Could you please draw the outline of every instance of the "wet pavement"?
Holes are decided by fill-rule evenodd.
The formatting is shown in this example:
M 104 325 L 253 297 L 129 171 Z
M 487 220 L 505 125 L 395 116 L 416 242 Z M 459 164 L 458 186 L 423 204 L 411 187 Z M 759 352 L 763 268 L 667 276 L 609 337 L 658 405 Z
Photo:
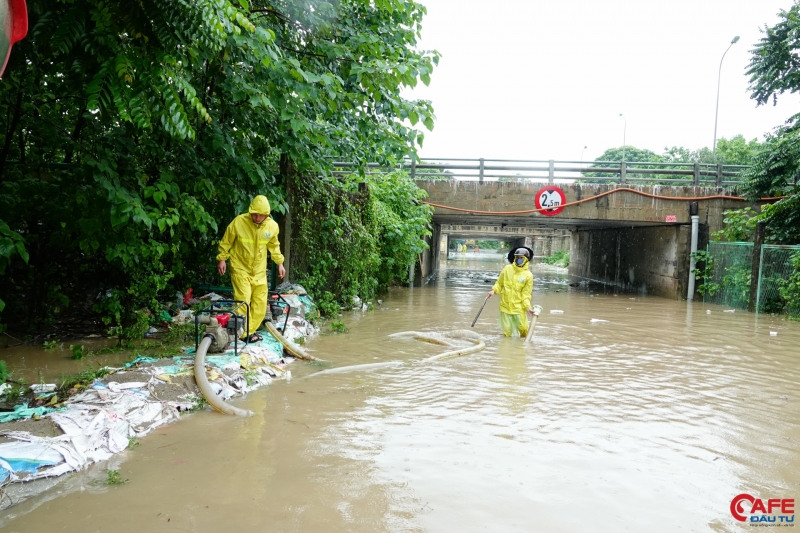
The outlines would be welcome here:
M 108 487 L 91 483 L 109 467 L 101 464 L 0 515 L 4 531 L 283 531 L 292 532 L 469 531 L 648 532 L 745 530 L 729 513 L 731 498 L 744 491 L 762 498 L 800 498 L 800 324 L 695 302 L 691 304 L 638 294 L 617 294 L 600 286 L 570 286 L 566 274 L 536 266 L 534 302 L 544 307 L 530 345 L 498 335 L 498 298 L 490 300 L 474 329 L 487 337 L 484 352 L 422 366 L 419 361 L 449 348 L 411 340 L 387 338 L 392 333 L 411 330 L 437 332 L 468 328 L 504 262 L 502 255 L 467 256 L 443 262 L 438 281 L 422 288 L 392 290 L 374 312 L 344 312 L 348 334 L 326 333 L 310 343 L 313 354 L 339 366 L 394 361 L 406 364 L 365 372 L 306 377 L 324 368 L 299 361 L 292 365 L 293 380 L 274 383 L 235 403 L 258 414 L 241 420 L 206 411 L 157 430 L 113 465 L 129 483 Z

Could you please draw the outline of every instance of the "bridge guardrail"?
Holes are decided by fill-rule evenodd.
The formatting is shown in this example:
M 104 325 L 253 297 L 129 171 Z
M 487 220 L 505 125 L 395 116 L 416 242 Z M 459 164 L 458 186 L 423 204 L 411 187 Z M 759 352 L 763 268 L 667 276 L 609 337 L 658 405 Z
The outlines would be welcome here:
M 409 172 L 412 178 L 421 180 L 460 179 L 474 180 L 480 182 L 498 180 L 502 181 L 579 182 L 602 182 L 626 184 L 645 183 L 674 185 L 723 187 L 742 183 L 741 172 L 749 166 L 699 163 L 674 163 L 652 162 L 525 160 L 436 158 L 418 161 L 407 159 L 395 167 L 382 166 L 376 163 L 368 163 L 365 170 L 368 174 L 403 169 Z M 332 175 L 345 175 L 353 172 L 360 165 L 344 162 L 335 162 Z

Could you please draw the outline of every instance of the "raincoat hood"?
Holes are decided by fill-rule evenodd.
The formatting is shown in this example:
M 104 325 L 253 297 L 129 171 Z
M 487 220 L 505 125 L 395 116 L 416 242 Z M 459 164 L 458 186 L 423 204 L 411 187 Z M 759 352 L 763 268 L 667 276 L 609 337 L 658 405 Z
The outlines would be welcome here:
M 265 215 L 269 216 L 271 211 L 269 202 L 267 198 L 262 195 L 257 195 L 252 201 L 249 207 L 249 214 L 256 214 Z

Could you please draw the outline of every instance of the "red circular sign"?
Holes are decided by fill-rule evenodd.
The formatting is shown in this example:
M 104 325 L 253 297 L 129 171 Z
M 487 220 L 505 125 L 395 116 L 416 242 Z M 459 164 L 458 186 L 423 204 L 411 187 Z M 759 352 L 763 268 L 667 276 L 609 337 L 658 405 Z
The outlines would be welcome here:
M 559 214 L 563 211 L 566 200 L 565 194 L 560 188 L 553 186 L 548 186 L 539 190 L 536 194 L 535 201 L 535 205 L 537 209 L 544 209 L 540 213 L 546 216 L 554 216 Z

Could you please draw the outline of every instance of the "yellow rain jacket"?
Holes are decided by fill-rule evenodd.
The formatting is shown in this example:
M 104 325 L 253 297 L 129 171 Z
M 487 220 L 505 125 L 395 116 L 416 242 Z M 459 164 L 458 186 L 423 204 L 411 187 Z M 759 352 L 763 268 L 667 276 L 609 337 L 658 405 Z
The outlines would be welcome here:
M 250 205 L 249 212 L 238 216 L 229 224 L 218 248 L 217 261 L 230 259 L 230 265 L 234 272 L 240 274 L 245 274 L 254 279 L 266 279 L 267 250 L 271 255 L 273 261 L 277 264 L 283 264 L 284 258 L 281 252 L 278 237 L 279 229 L 277 223 L 269 217 L 270 211 L 270 206 L 266 197 L 259 195 L 254 198 Z M 251 220 L 250 213 L 262 214 L 269 216 L 261 224 L 257 225 Z
M 528 261 L 526 260 L 522 267 L 513 263 L 504 267 L 497 281 L 492 288 L 495 294 L 501 295 L 500 306 L 500 311 L 508 314 L 525 316 L 528 309 L 530 308 L 534 277 L 528 268 Z
M 254 198 L 250 205 L 249 212 L 238 216 L 229 224 L 218 248 L 217 261 L 230 260 L 234 299 L 246 302 L 250 305 L 248 334 L 254 333 L 261 324 L 267 313 L 267 302 L 268 292 L 266 268 L 268 251 L 276 264 L 283 264 L 284 260 L 278 239 L 278 225 L 273 219 L 269 218 L 270 206 L 266 197 L 259 195 Z M 255 224 L 250 217 L 250 212 L 269 216 L 260 224 Z

